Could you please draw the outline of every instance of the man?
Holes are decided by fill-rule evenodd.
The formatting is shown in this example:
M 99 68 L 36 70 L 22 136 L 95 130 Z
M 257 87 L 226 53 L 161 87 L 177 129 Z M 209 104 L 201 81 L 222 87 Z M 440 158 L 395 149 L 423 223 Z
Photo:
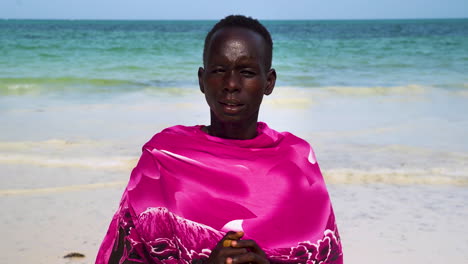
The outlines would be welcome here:
M 204 67 L 198 71 L 200 89 L 204 94 L 209 107 L 211 120 L 209 126 L 173 126 L 155 135 L 143 148 L 143 153 L 137 166 L 133 171 L 119 208 L 112 221 L 97 258 L 96 263 L 313 263 L 342 263 L 341 245 L 329 197 L 312 149 L 307 142 L 287 132 L 277 132 L 257 120 L 263 96 L 272 93 L 276 79 L 276 72 L 271 67 L 273 45 L 268 31 L 256 20 L 242 16 L 229 16 L 216 24 L 206 37 L 203 59 Z

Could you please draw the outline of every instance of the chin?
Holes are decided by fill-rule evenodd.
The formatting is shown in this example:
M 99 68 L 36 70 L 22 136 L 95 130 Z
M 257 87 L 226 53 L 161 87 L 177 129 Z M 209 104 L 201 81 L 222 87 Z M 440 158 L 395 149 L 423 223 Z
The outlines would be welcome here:
M 225 115 L 221 116 L 217 116 L 217 119 L 222 122 L 225 123 L 241 123 L 246 122 L 246 119 L 239 116 L 233 115 Z

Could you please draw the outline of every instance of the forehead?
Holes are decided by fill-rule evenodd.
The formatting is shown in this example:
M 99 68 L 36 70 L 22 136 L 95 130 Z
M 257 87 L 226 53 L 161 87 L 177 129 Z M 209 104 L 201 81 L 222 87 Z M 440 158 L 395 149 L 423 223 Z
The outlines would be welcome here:
M 242 50 L 244 53 L 248 53 L 249 56 L 259 58 L 264 58 L 265 52 L 267 48 L 265 41 L 262 36 L 258 33 L 249 29 L 245 28 L 237 27 L 226 27 L 218 30 L 212 35 L 207 51 L 208 58 L 212 55 L 220 55 L 220 53 L 224 53 L 238 51 Z

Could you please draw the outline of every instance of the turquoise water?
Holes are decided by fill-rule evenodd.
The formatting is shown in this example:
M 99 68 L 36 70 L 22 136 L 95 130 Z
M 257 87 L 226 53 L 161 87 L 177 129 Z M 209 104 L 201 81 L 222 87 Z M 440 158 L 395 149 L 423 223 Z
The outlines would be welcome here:
M 0 94 L 18 94 L 39 91 L 43 93 L 60 91 L 85 93 L 104 92 L 121 92 L 169 87 L 193 87 L 197 85 L 196 72 L 201 63 L 201 53 L 204 36 L 214 22 L 210 21 L 58 21 L 28 20 L 2 20 L 0 24 Z M 278 72 L 278 85 L 311 88 L 331 86 L 391 87 L 412 84 L 442 88 L 466 89 L 468 80 L 468 19 L 456 20 L 392 20 L 340 21 L 264 21 L 274 40 L 274 66 Z
M 352 21 L 264 21 L 274 40 L 273 66 L 278 72 L 276 89 L 263 103 L 260 119 L 279 130 L 291 131 L 312 143 L 325 172 L 338 182 L 348 182 L 343 178 L 350 177 L 352 182 L 433 183 L 468 185 L 468 25 L 468 19 L 454 20 L 374 20 Z M 167 126 L 179 124 L 208 124 L 209 118 L 208 109 L 197 86 L 197 70 L 202 64 L 203 39 L 215 21 L 92 21 L 0 20 L 0 168 L 14 164 L 38 164 L 42 166 L 82 167 L 97 166 L 122 168 L 129 165 L 121 160 L 138 158 L 140 146 L 153 134 Z

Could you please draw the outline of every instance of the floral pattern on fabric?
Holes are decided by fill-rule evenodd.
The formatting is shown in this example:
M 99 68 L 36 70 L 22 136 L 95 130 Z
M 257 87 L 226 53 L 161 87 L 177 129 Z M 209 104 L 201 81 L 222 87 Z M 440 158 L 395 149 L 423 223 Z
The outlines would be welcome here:
M 127 260 L 139 263 L 165 263 L 169 264 L 176 263 L 206 263 L 211 251 L 219 240 L 226 234 L 204 225 L 190 221 L 171 213 L 165 208 L 149 208 L 133 220 L 128 210 L 124 210 L 120 220 L 120 227 L 125 233 L 125 251 L 119 263 L 123 263 Z M 342 263 L 338 261 L 342 255 L 340 239 L 336 229 L 334 230 L 326 229 L 323 238 L 314 243 L 309 241 L 301 242 L 295 247 L 290 248 L 268 249 L 264 249 L 267 256 L 271 263 L 298 263 L 311 264 Z M 144 233 L 140 235 L 133 222 L 138 221 L 139 225 L 147 227 L 141 229 Z M 164 232 L 168 226 L 170 226 L 170 232 Z M 201 248 L 200 245 L 211 245 L 206 248 Z M 155 223 L 159 223 L 159 229 Z M 143 255 L 138 255 L 140 251 Z

